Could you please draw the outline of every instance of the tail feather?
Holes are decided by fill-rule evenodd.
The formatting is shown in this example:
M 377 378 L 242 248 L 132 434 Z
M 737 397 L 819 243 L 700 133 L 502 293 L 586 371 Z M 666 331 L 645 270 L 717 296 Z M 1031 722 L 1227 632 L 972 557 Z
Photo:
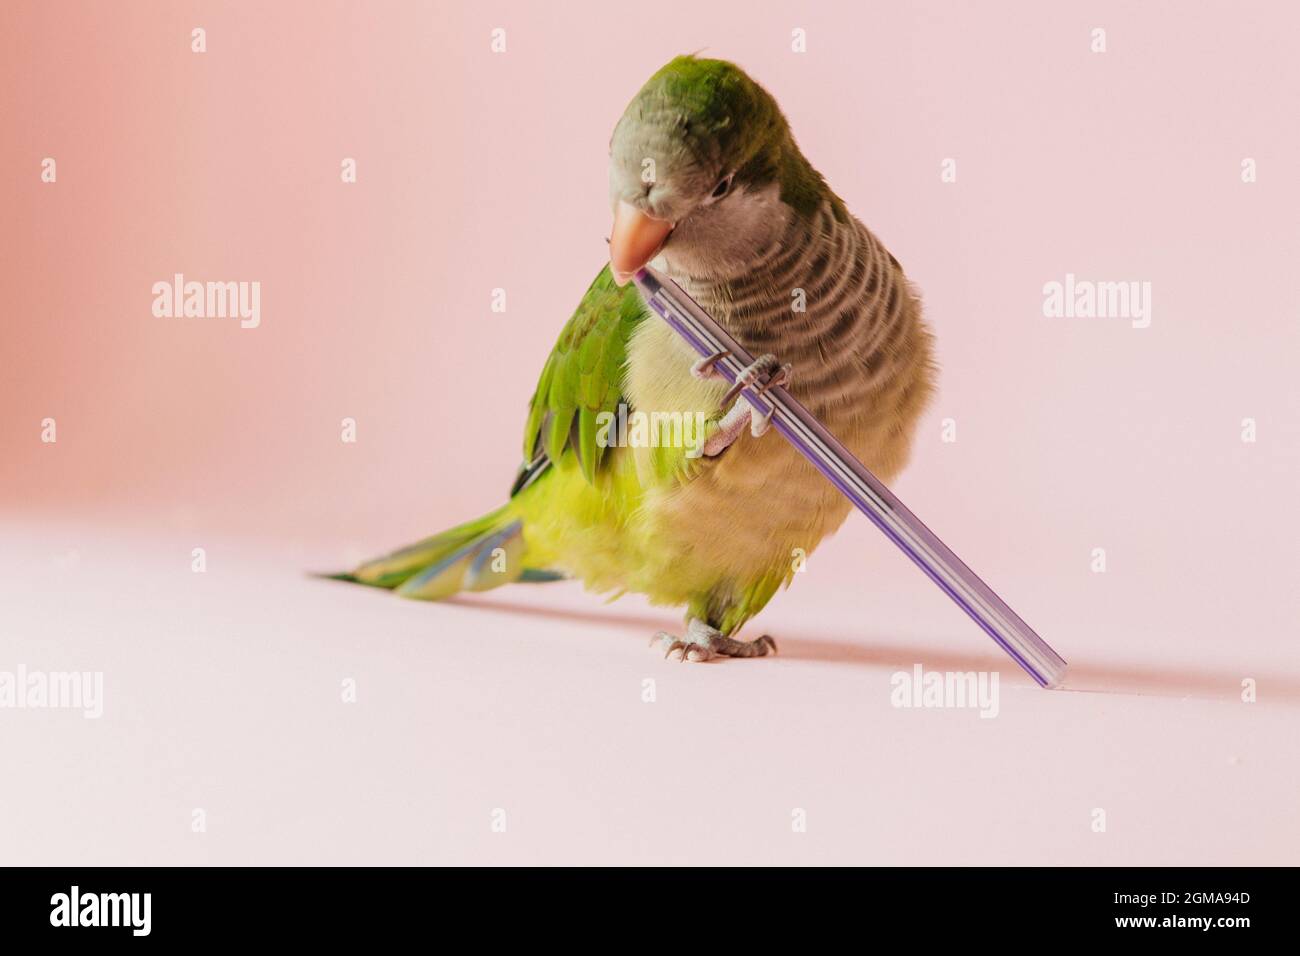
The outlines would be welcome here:
M 516 580 L 521 574 L 524 545 L 521 522 L 515 521 L 503 528 L 490 531 L 458 548 L 412 576 L 397 588 L 397 593 L 404 597 L 428 600 L 440 600 L 464 590 L 482 591 Z
M 428 600 L 441 600 L 460 591 L 482 591 L 515 581 L 546 581 L 562 579 L 563 575 L 544 569 L 526 567 L 526 551 L 522 522 L 514 517 L 508 505 L 479 518 L 362 564 L 351 572 L 321 575 L 326 578 L 392 589 L 404 597 Z
M 331 577 L 386 588 L 396 588 L 421 571 L 471 542 L 497 529 L 507 518 L 507 506 L 365 563 L 348 573 Z

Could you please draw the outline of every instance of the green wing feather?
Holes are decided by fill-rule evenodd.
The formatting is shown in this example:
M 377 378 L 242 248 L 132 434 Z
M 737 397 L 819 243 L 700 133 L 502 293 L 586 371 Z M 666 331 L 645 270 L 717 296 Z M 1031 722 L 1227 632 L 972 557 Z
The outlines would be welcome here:
M 616 413 L 622 394 L 622 384 L 630 336 L 634 328 L 646 318 L 646 310 L 633 284 L 618 287 L 607 266 L 599 273 L 561 333 L 543 369 L 531 403 L 524 436 L 525 461 L 535 464 L 539 454 L 559 465 L 567 452 L 573 452 L 588 482 L 593 482 L 607 450 L 597 443 L 598 416 L 601 412 Z

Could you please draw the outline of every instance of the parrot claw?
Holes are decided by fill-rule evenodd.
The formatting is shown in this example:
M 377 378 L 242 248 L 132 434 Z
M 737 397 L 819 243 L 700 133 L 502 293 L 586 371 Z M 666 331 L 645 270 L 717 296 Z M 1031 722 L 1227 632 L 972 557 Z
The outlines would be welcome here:
M 697 619 L 691 619 L 684 639 L 663 631 L 657 633 L 651 640 L 651 646 L 658 644 L 664 648 L 664 659 L 670 659 L 675 652 L 680 652 L 679 661 L 703 662 L 718 657 L 760 657 L 778 653 L 776 643 L 770 636 L 764 635 L 751 642 L 740 641 L 723 635 L 720 631 Z
M 739 395 L 743 390 L 756 384 L 762 375 L 775 370 L 776 376 L 762 387 L 761 391 L 765 391 L 779 380 L 787 380 L 789 375 L 789 366 L 782 366 L 773 354 L 763 354 L 741 372 L 731 387 L 719 403 L 725 406 Z
M 716 369 L 716 364 L 722 359 L 733 354 L 728 350 L 724 350 L 701 359 L 694 363 L 690 368 L 691 375 L 697 379 L 704 380 L 721 376 Z
M 692 641 L 684 641 L 672 634 L 660 631 L 651 639 L 651 647 L 658 642 L 664 649 L 664 659 L 671 659 L 674 652 L 680 651 L 679 662 L 689 661 L 696 662 L 708 660 L 714 655 L 708 644 Z

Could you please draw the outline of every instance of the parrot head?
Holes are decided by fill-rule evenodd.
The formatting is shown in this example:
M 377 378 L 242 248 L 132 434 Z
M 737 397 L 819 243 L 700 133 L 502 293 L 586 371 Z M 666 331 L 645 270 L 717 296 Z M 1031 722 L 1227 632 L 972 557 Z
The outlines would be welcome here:
M 745 272 L 759 253 L 779 236 L 790 214 L 816 206 L 827 192 L 824 181 L 804 159 L 775 100 L 740 68 L 726 61 L 678 56 L 652 76 L 627 107 L 611 137 L 609 184 L 614 223 L 610 238 L 611 271 L 620 286 L 651 259 L 662 254 L 671 271 L 702 279 L 720 279 Z

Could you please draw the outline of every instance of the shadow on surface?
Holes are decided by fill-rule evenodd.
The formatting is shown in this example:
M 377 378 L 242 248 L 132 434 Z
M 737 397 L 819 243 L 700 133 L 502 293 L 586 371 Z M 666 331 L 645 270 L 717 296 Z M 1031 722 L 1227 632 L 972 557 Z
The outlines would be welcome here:
M 1091 693 L 1202 699 L 1235 703 L 1240 700 L 1242 678 L 1256 678 L 1260 701 L 1300 707 L 1300 679 L 1293 675 L 1233 674 L 1172 666 L 1168 668 L 1077 660 L 1072 662 L 1062 691 L 1068 693 Z M 780 658 L 870 668 L 907 670 L 919 662 L 927 669 L 947 671 L 996 671 L 1032 687 L 1031 678 L 1018 672 L 1005 658 L 990 654 L 929 650 L 919 645 L 827 638 L 804 638 L 775 632 Z M 494 598 L 456 597 L 446 603 L 518 615 L 641 628 L 647 632 L 680 629 L 680 622 L 668 612 L 660 615 L 623 612 L 605 605 L 594 605 L 591 610 L 533 606 Z

